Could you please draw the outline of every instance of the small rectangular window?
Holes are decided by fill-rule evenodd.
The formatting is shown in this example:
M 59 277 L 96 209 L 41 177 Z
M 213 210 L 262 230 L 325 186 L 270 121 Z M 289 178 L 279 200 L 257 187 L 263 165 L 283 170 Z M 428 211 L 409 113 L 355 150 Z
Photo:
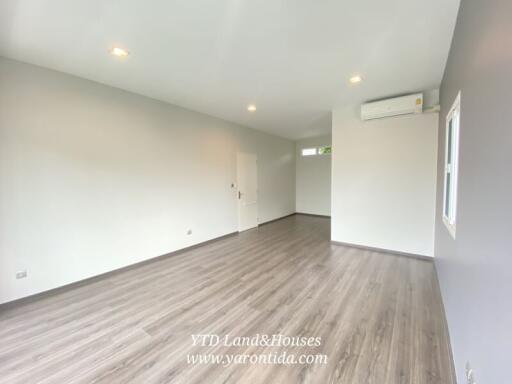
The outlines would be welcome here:
M 322 146 L 318 148 L 318 154 L 323 155 L 327 154 L 331 154 L 332 153 L 332 149 L 331 146 Z
M 444 171 L 443 215 L 443 220 L 453 238 L 455 238 L 456 224 L 457 193 L 459 145 L 460 121 L 460 102 L 461 96 L 460 91 L 455 101 L 446 118 L 446 137 L 445 148 Z
M 313 156 L 317 154 L 317 148 L 306 148 L 302 149 L 302 156 Z

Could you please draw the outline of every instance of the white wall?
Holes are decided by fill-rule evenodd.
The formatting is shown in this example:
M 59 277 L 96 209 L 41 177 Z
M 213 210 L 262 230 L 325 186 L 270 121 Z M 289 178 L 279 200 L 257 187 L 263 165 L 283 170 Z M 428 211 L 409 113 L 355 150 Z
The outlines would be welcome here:
M 53 71 L 0 58 L 0 303 L 16 299 L 83 279 L 233 232 L 237 230 L 236 190 L 231 188 L 236 176 L 236 151 L 240 149 L 258 154 L 259 159 L 260 223 L 295 212 L 295 144 L 290 141 L 147 98 Z M 28 269 L 28 278 L 15 280 L 15 272 Z M 192 235 L 186 236 L 187 229 L 192 229 Z
M 291 214 L 295 212 L 295 168 L 294 145 L 292 141 L 287 140 L 263 133 L 253 129 L 241 129 L 237 131 L 238 133 L 238 147 L 241 152 L 257 153 L 258 171 L 258 215 L 259 223 L 263 223 L 281 217 Z
M 331 215 L 331 155 L 323 155 L 302 157 L 301 152 L 302 148 L 307 148 L 327 145 L 331 144 L 331 135 L 300 140 L 296 142 L 296 212 L 329 216 Z
M 412 115 L 361 122 L 358 106 L 333 110 L 332 201 L 332 240 L 360 245 L 428 256 L 433 256 L 434 235 L 438 113 Z

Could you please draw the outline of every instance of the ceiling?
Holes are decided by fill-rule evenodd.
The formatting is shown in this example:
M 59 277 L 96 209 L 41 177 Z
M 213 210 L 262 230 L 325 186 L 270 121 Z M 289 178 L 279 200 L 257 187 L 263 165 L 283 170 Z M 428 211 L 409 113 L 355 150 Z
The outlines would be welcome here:
M 315 136 L 331 132 L 330 111 L 334 107 L 397 94 L 436 88 L 441 82 L 455 23 L 459 0 L 169 0 L 1 0 L 0 5 L 0 55 L 79 76 L 292 139 Z M 126 59 L 115 58 L 107 52 L 114 44 L 131 51 Z M 365 80 L 355 86 L 347 80 L 354 74 L 361 74 Z M 247 111 L 248 104 L 255 104 L 258 110 L 253 113 Z

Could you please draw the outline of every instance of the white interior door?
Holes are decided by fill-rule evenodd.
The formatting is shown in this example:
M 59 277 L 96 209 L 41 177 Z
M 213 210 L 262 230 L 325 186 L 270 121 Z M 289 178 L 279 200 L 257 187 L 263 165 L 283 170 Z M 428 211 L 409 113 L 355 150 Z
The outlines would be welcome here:
M 258 207 L 257 184 L 257 158 L 255 154 L 252 154 L 239 152 L 237 155 L 237 174 L 238 196 L 238 205 L 239 231 L 243 231 L 252 228 L 257 227 L 258 223 Z

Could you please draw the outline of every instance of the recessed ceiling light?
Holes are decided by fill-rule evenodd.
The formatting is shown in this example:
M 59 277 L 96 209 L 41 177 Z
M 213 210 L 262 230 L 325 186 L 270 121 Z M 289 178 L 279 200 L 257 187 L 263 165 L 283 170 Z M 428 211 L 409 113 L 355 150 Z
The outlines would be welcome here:
M 110 51 L 111 54 L 120 57 L 125 57 L 129 55 L 129 53 L 127 50 L 117 47 L 113 47 Z
M 249 105 L 247 108 L 248 111 L 251 112 L 255 112 L 256 110 L 256 106 L 254 105 Z
M 355 75 L 349 79 L 350 83 L 354 84 L 357 83 L 361 82 L 362 81 L 362 77 L 359 75 Z

